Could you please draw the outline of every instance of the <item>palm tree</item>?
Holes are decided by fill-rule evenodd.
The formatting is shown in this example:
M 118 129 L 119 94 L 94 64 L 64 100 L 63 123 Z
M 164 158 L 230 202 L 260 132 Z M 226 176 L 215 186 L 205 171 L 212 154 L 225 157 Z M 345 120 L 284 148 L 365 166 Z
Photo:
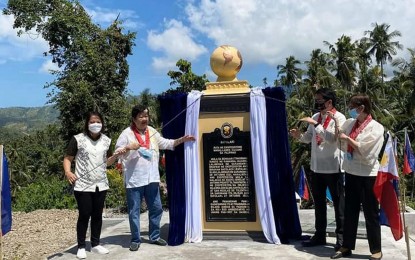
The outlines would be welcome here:
M 402 32 L 395 30 L 388 34 L 388 32 L 390 25 L 384 23 L 380 25 L 376 23 L 371 25 L 374 26 L 372 31 L 369 30 L 364 32 L 364 35 L 370 36 L 362 38 L 369 43 L 370 47 L 368 53 L 371 55 L 375 56 L 377 64 L 380 65 L 381 69 L 382 83 L 384 82 L 384 65 L 388 61 L 392 61 L 392 55 L 397 55 L 397 49 L 401 49 L 404 47 L 397 41 L 391 41 L 396 37 L 400 37 Z
M 392 65 L 399 70 L 394 72 L 398 81 L 400 93 L 399 94 L 402 107 L 402 111 L 412 119 L 415 112 L 415 48 L 408 48 L 409 54 L 409 62 L 402 58 L 399 58 L 392 61 Z
M 324 86 L 328 87 L 333 85 L 335 80 L 328 70 L 329 54 L 325 53 L 320 49 L 314 49 L 311 53 L 311 57 L 309 61 L 303 62 L 307 65 L 307 69 L 306 73 L 308 77 L 304 81 L 311 87 L 315 87 Z
M 286 64 L 284 65 L 278 65 L 277 68 L 278 72 L 278 76 L 283 75 L 281 78 L 281 83 L 286 86 L 288 86 L 290 90 L 301 80 L 302 70 L 296 66 L 302 63 L 293 56 L 289 56 L 286 60 Z
M 356 48 L 355 53 L 356 53 L 357 63 L 359 67 L 359 80 L 358 84 L 360 88 L 360 92 L 366 93 L 368 91 L 369 85 L 369 72 L 371 60 L 370 54 L 368 54 L 368 50 L 370 46 L 368 42 L 362 39 L 360 41 L 356 41 L 355 44 Z
M 355 81 L 354 77 L 356 73 L 355 58 L 355 45 L 349 36 L 342 35 L 334 45 L 326 41 L 323 42 L 328 46 L 333 60 L 329 63 L 333 66 L 333 71 L 335 71 L 335 76 L 340 82 L 342 86 L 346 87 L 347 90 L 351 91 Z

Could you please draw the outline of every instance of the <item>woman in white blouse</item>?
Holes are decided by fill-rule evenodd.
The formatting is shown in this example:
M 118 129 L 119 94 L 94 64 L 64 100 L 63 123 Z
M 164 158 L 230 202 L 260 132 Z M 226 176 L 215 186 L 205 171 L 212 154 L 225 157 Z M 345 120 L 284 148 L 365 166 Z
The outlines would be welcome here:
M 378 122 L 372 118 L 371 111 L 371 102 L 368 96 L 364 94 L 356 94 L 351 97 L 348 104 L 350 117 L 341 127 L 336 123 L 337 130 L 337 134 L 342 149 L 345 153 L 345 160 L 343 165 L 345 172 L 345 207 L 344 230 L 344 237 L 343 246 L 330 258 L 335 259 L 351 255 L 355 247 L 359 216 L 361 205 L 364 213 L 368 241 L 371 254 L 370 259 L 374 260 L 382 258 L 381 245 L 381 230 L 379 220 L 379 204 L 374 194 L 373 189 L 379 166 L 378 156 L 382 147 L 384 139 L 384 127 Z

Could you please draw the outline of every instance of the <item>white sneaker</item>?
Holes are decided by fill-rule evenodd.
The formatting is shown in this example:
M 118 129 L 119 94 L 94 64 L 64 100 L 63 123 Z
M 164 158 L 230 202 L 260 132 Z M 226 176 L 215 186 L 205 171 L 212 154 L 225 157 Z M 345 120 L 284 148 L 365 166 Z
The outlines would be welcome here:
M 85 248 L 78 248 L 77 254 L 77 258 L 80 259 L 85 259 L 87 257 L 86 254 Z
M 98 246 L 92 247 L 91 252 L 93 252 L 99 254 L 108 254 L 109 252 L 109 250 L 100 245 L 96 245 Z

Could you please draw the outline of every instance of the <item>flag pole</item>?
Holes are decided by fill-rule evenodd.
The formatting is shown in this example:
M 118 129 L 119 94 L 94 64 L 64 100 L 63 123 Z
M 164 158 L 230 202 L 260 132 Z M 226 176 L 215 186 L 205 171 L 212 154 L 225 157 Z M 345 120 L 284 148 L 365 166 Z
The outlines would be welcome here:
M 404 185 L 404 178 L 400 178 L 403 176 L 400 176 L 399 185 L 399 191 L 403 192 L 399 192 L 400 202 L 401 200 L 400 206 L 400 210 L 402 214 L 402 216 L 404 235 L 406 245 L 407 253 L 408 260 L 411 260 L 410 245 L 409 239 L 408 228 L 406 224 L 405 212 L 406 210 L 406 185 Z M 396 152 L 397 146 L 397 139 L 395 138 L 394 152 L 396 165 L 398 165 L 397 150 Z M 405 136 L 404 138 L 406 139 L 406 128 L 405 131 Z M 405 140 L 404 145 L 404 150 L 405 148 L 405 144 L 406 140 Z
M 401 209 L 403 221 L 404 231 L 405 241 L 407 250 L 407 254 L 408 260 L 411 260 L 410 244 L 408 230 L 408 226 L 406 225 L 405 214 L 406 209 L 405 200 L 406 196 L 405 193 L 406 191 L 404 187 L 402 206 L 401 204 Z M 402 195 L 401 193 L 401 197 L 402 199 Z

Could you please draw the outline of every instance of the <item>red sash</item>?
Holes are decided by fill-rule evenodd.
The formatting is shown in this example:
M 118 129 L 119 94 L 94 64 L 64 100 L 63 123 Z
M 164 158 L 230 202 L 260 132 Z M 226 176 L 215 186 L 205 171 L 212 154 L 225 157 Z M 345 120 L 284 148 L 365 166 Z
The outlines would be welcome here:
M 354 140 L 357 138 L 357 137 L 362 131 L 369 123 L 372 119 L 372 116 L 369 114 L 364 121 L 364 122 L 359 125 L 359 122 L 356 118 L 356 121 L 349 135 L 350 138 Z M 352 156 L 354 149 L 350 144 L 348 144 L 347 149 L 348 156 Z
M 325 129 L 327 128 L 329 123 L 331 119 L 331 117 L 327 115 L 325 121 L 323 125 L 324 130 Z M 317 145 L 320 145 L 322 143 L 322 139 L 316 132 L 316 139 Z M 320 112 L 317 122 L 320 124 L 322 123 L 322 116 Z M 333 109 L 329 111 L 332 112 L 334 114 L 336 113 L 336 109 L 334 107 Z
M 141 136 L 141 135 L 138 131 L 137 127 L 133 124 L 132 123 L 131 128 L 136 138 L 140 145 L 140 147 L 144 147 L 148 149 L 150 148 L 150 142 L 149 131 L 147 127 L 145 130 L 145 143 L 144 141 Z

